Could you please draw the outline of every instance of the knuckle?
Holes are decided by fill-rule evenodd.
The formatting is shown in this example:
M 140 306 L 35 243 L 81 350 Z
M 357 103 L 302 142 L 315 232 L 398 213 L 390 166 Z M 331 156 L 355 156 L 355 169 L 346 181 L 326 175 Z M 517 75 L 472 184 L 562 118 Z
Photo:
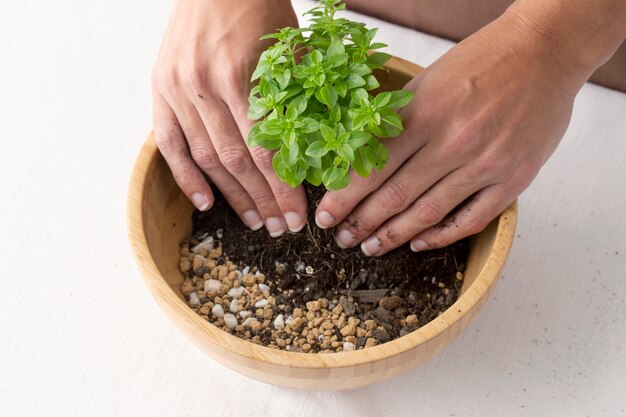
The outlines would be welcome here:
M 253 191 L 250 191 L 250 196 L 257 206 L 263 211 L 268 209 L 272 207 L 275 200 L 274 195 L 266 190 L 257 190 Z
M 179 185 L 181 189 L 185 190 L 196 178 L 196 176 L 192 168 L 186 167 L 171 167 L 173 176 L 175 180 L 175 182 Z
M 167 89 L 176 83 L 178 77 L 176 68 L 167 66 L 169 67 L 155 67 L 152 72 L 151 77 L 151 83 L 153 90 L 157 91 L 161 91 Z
M 381 176 L 378 170 L 372 169 L 368 177 L 363 177 L 359 175 L 355 172 L 351 179 L 351 184 L 354 184 L 355 186 L 369 190 L 375 189 Z
M 205 71 L 201 70 L 201 67 L 196 65 L 191 65 L 182 70 L 182 76 L 184 84 L 193 91 L 202 91 L 206 84 L 206 75 Z
M 463 229 L 465 235 L 467 236 L 476 234 L 484 230 L 492 219 L 489 219 L 483 216 L 469 216 L 465 221 Z
M 274 154 L 274 152 L 262 148 L 258 146 L 250 149 L 250 152 L 258 167 L 265 169 L 272 167 L 272 163 Z
M 216 153 L 211 149 L 207 147 L 196 147 L 191 149 L 191 153 L 192 157 L 196 164 L 204 170 L 210 170 L 216 168 L 220 166 L 220 160 Z
M 289 186 L 288 185 L 281 182 L 280 184 L 273 189 L 273 193 L 276 199 L 282 201 L 288 201 L 294 198 L 295 189 L 293 189 Z
M 362 214 L 354 213 L 346 218 L 344 226 L 352 230 L 359 236 L 364 236 L 368 235 L 376 229 L 376 225 L 366 216 Z
M 387 250 L 392 249 L 399 246 L 407 240 L 403 239 L 396 229 L 389 225 L 385 225 L 383 229 L 383 234 L 382 232 L 383 238 L 381 241 Z
M 246 148 L 231 146 L 221 150 L 219 157 L 220 161 L 228 171 L 234 174 L 238 174 L 249 171 L 251 165 L 251 159 L 250 154 Z
M 381 190 L 381 199 L 382 197 L 381 206 L 390 212 L 397 212 L 406 208 L 408 196 L 407 187 L 400 182 L 390 181 L 385 184 Z
M 439 222 L 445 215 L 444 211 L 440 207 L 433 203 L 428 201 L 418 201 L 415 206 L 415 213 L 420 223 L 427 225 L 433 225 Z

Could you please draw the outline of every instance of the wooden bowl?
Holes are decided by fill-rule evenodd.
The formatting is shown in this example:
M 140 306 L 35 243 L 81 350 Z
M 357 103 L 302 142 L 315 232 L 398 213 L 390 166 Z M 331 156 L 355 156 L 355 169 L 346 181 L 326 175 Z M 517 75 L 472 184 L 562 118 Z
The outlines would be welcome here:
M 129 236 L 136 259 L 146 283 L 155 299 L 168 317 L 197 347 L 222 364 L 247 376 L 267 383 L 294 388 L 333 390 L 350 389 L 385 380 L 427 360 L 448 345 L 470 322 L 486 302 L 499 277 L 513 241 L 517 215 L 517 206 L 514 202 L 482 232 L 472 238 L 468 263 L 460 297 L 454 304 L 436 319 L 405 336 L 371 348 L 347 352 L 320 354 L 307 354 L 270 349 L 230 335 L 202 318 L 186 305 L 180 289 L 184 277 L 178 268 L 179 242 L 191 234 L 191 215 L 193 207 L 176 185 L 168 167 L 158 151 L 151 133 L 139 154 L 132 175 L 128 199 L 128 220 Z M 390 72 L 383 77 L 381 84 L 388 88 L 400 88 L 421 69 L 417 65 L 395 58 L 388 63 Z

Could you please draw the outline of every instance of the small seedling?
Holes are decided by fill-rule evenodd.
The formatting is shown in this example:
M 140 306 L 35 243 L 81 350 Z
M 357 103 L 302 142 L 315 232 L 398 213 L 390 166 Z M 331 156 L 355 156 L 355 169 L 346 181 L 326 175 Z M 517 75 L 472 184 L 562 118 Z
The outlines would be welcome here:
M 276 39 L 275 43 L 262 53 L 251 80 L 259 83 L 250 92 L 248 117 L 252 120 L 262 119 L 251 128 L 248 139 L 248 146 L 259 146 L 276 152 L 273 158 L 273 166 L 278 176 L 292 187 L 296 187 L 305 180 L 316 186 L 322 184 L 329 190 L 341 189 L 349 183 L 349 168 L 353 169 L 359 176 L 368 177 L 373 168 L 383 169 L 388 159 L 387 149 L 380 139 L 398 136 L 403 130 L 402 119 L 396 111 L 410 102 L 414 94 L 405 90 L 378 93 L 374 97 L 370 92 L 380 86 L 372 71 L 383 68 L 391 55 L 375 51 L 387 46 L 383 43 L 373 42 L 377 29 L 367 29 L 364 24 L 343 18 L 335 18 L 336 11 L 344 9 L 345 5 L 339 0 L 321 0 L 322 6 L 314 8 L 306 13 L 313 16 L 311 26 L 304 28 L 284 28 L 260 39 Z

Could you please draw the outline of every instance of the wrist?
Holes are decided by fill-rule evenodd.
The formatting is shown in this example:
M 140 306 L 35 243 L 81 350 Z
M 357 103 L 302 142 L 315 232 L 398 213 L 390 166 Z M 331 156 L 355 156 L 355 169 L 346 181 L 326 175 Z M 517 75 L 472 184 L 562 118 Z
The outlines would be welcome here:
M 552 0 L 541 1 L 531 0 L 517 0 L 502 16 L 510 19 L 512 27 L 522 36 L 529 40 L 531 47 L 544 51 L 544 55 L 562 72 L 586 81 L 594 71 L 608 60 L 626 37 L 626 2 L 619 0 L 572 0 L 568 1 Z

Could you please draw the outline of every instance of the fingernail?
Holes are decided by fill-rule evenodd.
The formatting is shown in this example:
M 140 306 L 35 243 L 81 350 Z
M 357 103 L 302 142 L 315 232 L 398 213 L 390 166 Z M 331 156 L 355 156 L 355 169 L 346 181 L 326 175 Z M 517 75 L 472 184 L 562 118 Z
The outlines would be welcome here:
M 345 249 L 353 246 L 354 244 L 354 238 L 353 234 L 349 231 L 345 229 L 340 229 L 335 236 L 337 244 L 340 248 Z
M 294 212 L 287 212 L 284 214 L 285 220 L 286 222 L 290 231 L 295 233 L 300 231 L 304 226 L 304 222 L 302 221 L 302 217 L 298 214 Z
M 362 241 L 361 248 L 362 252 L 367 256 L 375 256 L 379 254 L 382 250 L 382 246 L 379 239 L 375 236 L 369 238 L 363 242 Z
M 265 225 L 271 237 L 277 237 L 283 234 L 285 231 L 282 219 L 275 217 L 271 217 L 266 219 Z
M 411 242 L 410 247 L 411 251 L 418 252 L 424 250 L 428 248 L 428 244 L 424 241 L 420 239 Z
M 204 195 L 200 193 L 193 193 L 191 197 L 191 200 L 194 205 L 198 210 L 203 211 L 207 210 L 209 207 L 209 203 L 210 205 L 208 198 Z
M 245 222 L 249 228 L 253 230 L 257 230 L 261 228 L 264 224 L 262 219 L 259 213 L 255 210 L 249 210 L 244 212 L 242 216 Z
M 332 226 L 335 222 L 335 218 L 329 213 L 326 211 L 322 211 L 317 214 L 315 219 L 316 221 L 317 226 L 322 229 L 325 229 Z

